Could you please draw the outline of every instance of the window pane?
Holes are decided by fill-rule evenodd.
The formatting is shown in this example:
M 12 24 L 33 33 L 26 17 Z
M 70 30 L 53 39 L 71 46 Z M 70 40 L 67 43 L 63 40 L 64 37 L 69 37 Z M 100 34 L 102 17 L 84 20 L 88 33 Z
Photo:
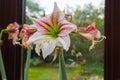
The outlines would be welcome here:
M 40 18 L 50 14 L 52 13 L 54 6 L 54 2 L 56 2 L 61 11 L 64 11 L 67 16 L 67 20 L 73 23 L 79 27 L 86 27 L 93 23 L 94 22 L 96 22 L 96 26 L 100 31 L 103 36 L 104 32 L 104 0 L 96 0 L 98 1 L 90 0 L 75 0 L 77 1 L 71 0 L 29 0 L 25 0 L 27 1 L 26 6 L 26 15 L 36 18 Z M 89 51 L 89 47 L 91 46 L 91 41 L 85 39 L 81 36 L 77 34 L 70 34 L 71 40 L 71 45 L 68 51 L 64 53 L 65 60 L 66 64 L 68 79 L 69 80 L 77 80 L 81 79 L 86 80 L 84 79 L 93 80 L 103 80 L 103 76 L 104 70 L 103 68 L 104 64 L 104 43 L 103 41 L 97 44 L 93 50 Z M 58 80 L 59 76 L 58 63 L 58 58 L 55 60 L 53 64 L 50 64 L 54 56 L 53 54 L 47 56 L 44 60 L 42 56 L 38 56 L 33 49 L 31 59 L 31 64 L 29 74 L 29 80 L 52 80 Z M 30 18 L 26 17 L 26 23 L 29 24 L 34 24 L 28 19 Z

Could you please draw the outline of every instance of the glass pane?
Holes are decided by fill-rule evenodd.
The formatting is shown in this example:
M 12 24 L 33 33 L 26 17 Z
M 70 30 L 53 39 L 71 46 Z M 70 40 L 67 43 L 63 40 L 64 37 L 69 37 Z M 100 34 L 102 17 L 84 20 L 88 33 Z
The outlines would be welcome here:
M 90 25 L 94 22 L 96 23 L 96 27 L 99 31 L 100 29 L 101 34 L 104 35 L 104 5 L 105 1 L 103 0 L 60 0 L 26 0 L 26 15 L 29 16 L 36 18 L 41 18 L 47 15 L 52 14 L 54 7 L 54 5 L 55 1 L 62 12 L 63 10 L 66 15 L 68 21 L 74 24 L 78 27 L 86 27 Z M 95 42 L 95 48 L 90 51 L 89 50 L 89 49 L 91 45 L 92 44 L 90 39 L 86 39 L 82 36 L 78 35 L 80 34 L 71 33 L 70 35 L 71 43 L 70 47 L 68 51 L 64 51 L 65 65 L 66 65 L 67 73 L 68 80 L 103 80 L 104 70 L 104 43 L 103 41 L 99 42 L 100 43 Z M 55 57 L 54 52 L 53 53 L 49 55 L 44 59 L 42 55 L 42 52 L 40 52 L 41 57 L 37 55 L 34 49 L 33 48 L 30 63 L 29 76 L 29 80 L 59 80 L 59 60 L 57 55 L 57 57 L 51 65 L 51 63 L 54 57 Z M 27 16 L 26 18 L 26 23 L 29 24 L 33 24 L 29 18 Z

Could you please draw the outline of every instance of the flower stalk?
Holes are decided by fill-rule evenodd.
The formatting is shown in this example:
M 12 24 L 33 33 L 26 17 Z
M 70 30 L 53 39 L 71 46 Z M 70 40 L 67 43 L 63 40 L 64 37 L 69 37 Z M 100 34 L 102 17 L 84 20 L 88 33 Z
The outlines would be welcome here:
M 64 58 L 63 53 L 63 49 L 60 49 L 59 60 L 59 70 L 60 80 L 67 80 L 67 78 L 66 71 Z
M 28 49 L 27 52 L 27 57 L 25 67 L 24 76 L 24 80 L 28 80 L 28 76 L 30 64 L 31 53 L 31 49 Z
M 0 68 L 2 79 L 3 80 L 7 80 L 5 69 L 2 56 L 1 47 L 0 45 Z M 0 40 L 1 40 L 3 32 L 7 31 L 4 29 L 0 32 Z

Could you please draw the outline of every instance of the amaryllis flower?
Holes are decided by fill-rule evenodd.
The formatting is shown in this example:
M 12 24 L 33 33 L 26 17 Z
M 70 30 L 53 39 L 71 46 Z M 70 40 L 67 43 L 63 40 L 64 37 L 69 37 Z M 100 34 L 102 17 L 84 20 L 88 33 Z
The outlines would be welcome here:
M 101 36 L 101 35 L 100 31 L 96 28 L 96 25 L 94 21 L 92 24 L 87 27 L 82 27 L 78 28 L 78 33 L 85 38 L 91 41 L 92 43 L 92 44 L 89 49 L 89 50 L 93 49 L 96 43 L 102 41 L 105 37 L 106 36 Z
M 19 26 L 20 28 L 19 23 L 18 25 L 15 21 L 14 23 L 9 24 L 6 29 L 6 31 L 7 31 L 9 36 L 8 39 L 12 39 L 13 44 L 17 44 L 16 43 L 18 39 L 19 31 Z
M 23 46 L 28 48 L 32 48 L 32 43 L 26 44 L 27 41 L 31 35 L 37 31 L 37 29 L 32 25 L 30 25 L 24 24 L 23 27 L 20 32 L 20 35 L 19 35 L 22 40 L 22 44 Z
M 31 42 L 35 44 L 36 44 L 36 48 L 35 49 L 39 56 L 40 50 L 41 48 L 42 52 L 43 58 L 46 58 L 46 56 L 50 55 L 54 50 L 56 46 L 58 46 L 62 47 L 67 51 L 69 48 L 70 44 L 70 40 L 69 33 L 70 33 L 76 29 L 76 26 L 75 25 L 71 23 L 66 20 L 64 12 L 60 11 L 56 3 L 55 2 L 54 9 L 51 15 L 48 15 L 44 17 L 40 18 L 37 19 L 33 18 L 30 17 L 30 18 L 34 24 L 37 29 L 37 32 L 36 32 L 31 36 L 27 42 L 27 43 L 31 43 Z

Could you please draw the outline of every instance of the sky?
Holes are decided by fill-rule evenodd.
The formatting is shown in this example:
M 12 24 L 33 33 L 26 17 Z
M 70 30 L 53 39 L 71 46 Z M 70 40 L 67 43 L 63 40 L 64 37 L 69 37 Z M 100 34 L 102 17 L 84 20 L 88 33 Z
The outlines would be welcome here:
M 69 9 L 71 9 L 76 10 L 74 9 L 78 6 L 80 6 L 82 9 L 86 3 L 87 4 L 92 3 L 96 8 L 100 7 L 100 4 L 103 3 L 104 5 L 104 0 L 34 0 L 41 5 L 39 6 L 45 9 L 45 13 L 46 11 L 48 15 L 50 13 L 53 11 L 54 3 L 55 2 L 57 2 L 58 7 L 62 10 L 63 10 L 69 7 Z

